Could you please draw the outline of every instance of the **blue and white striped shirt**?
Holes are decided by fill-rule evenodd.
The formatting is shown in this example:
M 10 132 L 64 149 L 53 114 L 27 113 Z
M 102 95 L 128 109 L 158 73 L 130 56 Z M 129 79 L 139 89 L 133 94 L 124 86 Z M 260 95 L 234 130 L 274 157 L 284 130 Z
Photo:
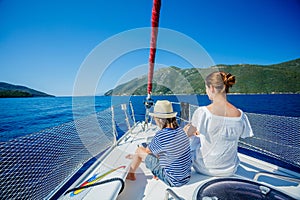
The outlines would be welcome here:
M 156 134 L 148 146 L 151 151 L 154 155 L 159 157 L 159 162 L 161 167 L 163 167 L 170 181 L 176 186 L 180 186 L 186 184 L 189 180 L 191 173 L 191 166 L 192 164 L 190 148 L 189 144 L 189 140 L 186 134 L 182 129 L 183 128 L 178 127 L 177 129 L 164 128 L 156 133 Z

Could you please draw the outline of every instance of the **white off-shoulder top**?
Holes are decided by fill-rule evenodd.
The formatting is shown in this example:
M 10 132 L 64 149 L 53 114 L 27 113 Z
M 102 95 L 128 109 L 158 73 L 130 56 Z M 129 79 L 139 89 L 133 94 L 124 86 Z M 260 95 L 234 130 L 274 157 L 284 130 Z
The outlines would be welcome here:
M 192 125 L 196 127 L 200 135 L 190 137 L 190 142 L 192 154 L 193 166 L 197 172 L 213 176 L 229 176 L 235 173 L 239 164 L 239 160 L 237 153 L 238 141 L 240 137 L 244 138 L 253 136 L 253 132 L 247 116 L 239 109 L 241 113 L 240 117 L 227 117 L 214 115 L 208 110 L 206 106 L 200 106 L 194 113 L 192 119 Z

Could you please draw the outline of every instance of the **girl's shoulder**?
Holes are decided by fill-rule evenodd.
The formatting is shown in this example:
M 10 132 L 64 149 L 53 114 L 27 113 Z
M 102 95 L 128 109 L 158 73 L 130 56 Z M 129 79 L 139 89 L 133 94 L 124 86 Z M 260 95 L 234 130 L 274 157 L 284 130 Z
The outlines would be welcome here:
M 206 106 L 202 106 L 198 107 L 195 111 L 192 116 L 193 116 L 192 119 L 192 125 L 196 127 L 199 127 L 197 126 L 206 122 L 204 121 L 207 121 L 210 117 L 211 119 L 211 114 L 207 108 Z
M 195 111 L 195 112 L 200 113 L 206 113 L 208 110 L 207 106 L 199 106 Z
M 227 116 L 225 117 L 240 117 L 242 115 L 242 111 L 241 110 L 237 108 L 233 105 L 229 103 L 228 103 L 226 107 L 227 107 Z
M 204 117 L 208 117 L 212 114 L 209 110 L 209 107 L 207 106 L 200 106 L 200 108 L 199 106 L 195 112 L 196 115 Z

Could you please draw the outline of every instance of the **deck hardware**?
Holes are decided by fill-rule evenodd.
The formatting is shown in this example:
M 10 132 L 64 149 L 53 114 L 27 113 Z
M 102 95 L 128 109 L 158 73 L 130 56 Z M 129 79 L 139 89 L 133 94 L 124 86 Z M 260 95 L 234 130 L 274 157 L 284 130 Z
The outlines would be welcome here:
M 166 188 L 165 199 L 165 200 L 169 200 L 169 195 L 171 195 L 172 199 L 177 200 L 184 200 L 184 199 L 178 196 L 174 191 L 169 188 L 167 190 Z
M 215 196 L 211 197 L 205 196 L 201 199 L 204 200 L 218 200 L 218 197 Z
M 111 106 L 112 120 L 112 129 L 114 136 L 115 134 L 115 139 L 114 143 L 118 142 L 117 141 L 118 134 L 116 128 L 115 117 L 114 106 Z
M 131 101 L 130 100 L 129 104 L 131 111 L 131 116 L 133 120 L 134 124 L 136 124 L 136 122 L 134 110 L 133 106 Z
M 267 195 L 271 190 L 271 189 L 265 186 L 261 186 L 263 185 L 259 186 L 259 188 L 262 194 Z
M 121 108 L 124 112 L 125 116 L 125 119 L 128 130 L 131 130 L 131 126 L 130 125 L 128 116 L 127 112 L 127 108 L 126 104 L 121 104 Z
M 253 179 L 254 181 L 258 181 L 259 177 L 261 176 L 265 176 L 273 178 L 275 178 L 287 181 L 296 183 L 300 184 L 300 179 L 298 178 L 289 177 L 289 176 L 280 175 L 268 172 L 259 172 L 257 173 L 256 173 Z

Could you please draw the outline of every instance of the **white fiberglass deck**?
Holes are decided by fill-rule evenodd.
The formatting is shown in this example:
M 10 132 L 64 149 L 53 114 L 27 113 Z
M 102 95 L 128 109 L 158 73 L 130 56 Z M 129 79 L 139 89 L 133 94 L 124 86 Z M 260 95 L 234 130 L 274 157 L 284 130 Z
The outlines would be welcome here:
M 112 151 L 99 164 L 95 164 L 93 171 L 89 171 L 71 187 L 76 187 L 95 174 L 100 174 L 107 171 L 121 166 L 125 166 L 125 168 L 120 169 L 102 179 L 103 180 L 115 177 L 119 177 L 125 180 L 125 187 L 121 194 L 118 196 L 121 186 L 121 182 L 115 182 L 97 186 L 88 189 L 77 196 L 70 197 L 69 193 L 63 197 L 69 199 L 104 199 L 133 200 L 147 199 L 149 200 L 164 199 L 166 195 L 166 191 L 169 187 L 173 191 L 180 197 L 184 199 L 193 199 L 195 191 L 199 186 L 209 180 L 215 179 L 218 177 L 211 177 L 202 175 L 193 171 L 191 179 L 188 184 L 181 187 L 171 188 L 164 184 L 162 181 L 153 179 L 152 173 L 145 166 L 143 162 L 137 170 L 137 181 L 126 180 L 125 178 L 129 169 L 130 161 L 124 157 L 130 153 L 134 153 L 137 146 L 143 142 L 149 142 L 157 130 L 157 127 L 153 126 L 149 126 L 147 130 L 144 132 L 140 123 L 134 129 L 123 137 Z M 233 177 L 253 180 L 255 176 L 258 172 L 268 172 L 285 176 L 291 176 L 300 179 L 300 174 L 280 168 L 276 166 L 239 153 L 241 163 L 237 172 Z M 300 199 L 300 187 L 299 182 L 285 181 L 279 178 L 272 178 L 262 175 L 258 179 L 258 181 L 271 188 L 281 191 L 297 199 Z

